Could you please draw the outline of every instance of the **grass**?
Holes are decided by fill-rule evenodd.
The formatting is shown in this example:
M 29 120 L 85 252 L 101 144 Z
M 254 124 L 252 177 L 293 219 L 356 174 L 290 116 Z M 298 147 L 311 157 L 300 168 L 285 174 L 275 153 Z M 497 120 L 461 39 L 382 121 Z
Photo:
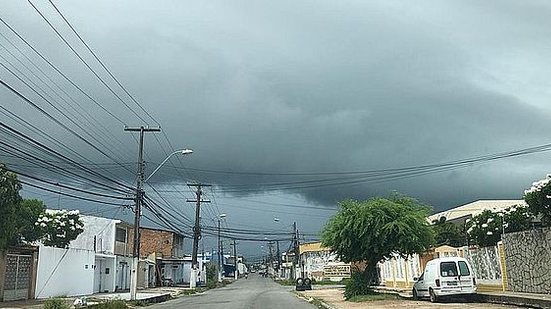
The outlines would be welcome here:
M 394 294 L 382 293 L 372 293 L 374 294 L 360 295 L 354 296 L 349 299 L 348 300 L 348 301 L 353 302 L 366 302 L 373 301 L 392 300 L 396 300 L 400 299 L 398 295 Z

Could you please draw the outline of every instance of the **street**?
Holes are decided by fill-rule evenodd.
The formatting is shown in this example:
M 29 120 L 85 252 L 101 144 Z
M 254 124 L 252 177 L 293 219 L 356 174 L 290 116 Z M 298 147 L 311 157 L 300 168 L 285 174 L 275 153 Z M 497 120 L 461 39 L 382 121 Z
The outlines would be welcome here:
M 225 287 L 209 290 L 206 294 L 183 297 L 160 304 L 154 305 L 147 307 L 152 309 L 161 308 L 202 308 L 239 309 L 246 308 L 250 309 L 257 308 L 261 309 L 280 308 L 298 308 L 311 309 L 316 307 L 300 299 L 290 292 L 291 288 L 282 286 L 269 279 L 253 274 L 247 279 L 241 279 Z

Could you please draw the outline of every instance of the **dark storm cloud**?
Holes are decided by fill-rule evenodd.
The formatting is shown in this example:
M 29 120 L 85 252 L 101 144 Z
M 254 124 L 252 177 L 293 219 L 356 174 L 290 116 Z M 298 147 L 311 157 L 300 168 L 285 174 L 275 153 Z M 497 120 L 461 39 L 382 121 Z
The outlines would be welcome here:
M 175 147 L 189 147 L 195 150 L 193 157 L 185 158 L 185 166 L 229 171 L 315 172 L 367 170 L 435 163 L 540 144 L 550 141 L 546 130 L 551 111 L 543 99 L 548 93 L 546 81 L 551 73 L 547 55 L 551 43 L 547 32 L 550 7 L 544 2 L 511 2 L 494 3 L 425 1 L 412 5 L 404 2 L 330 1 L 224 2 L 94 2 L 87 3 L 59 2 L 60 6 L 127 86 L 159 120 Z M 515 159 L 455 171 L 392 182 L 298 190 L 310 201 L 328 205 L 347 197 L 364 198 L 399 190 L 441 208 L 480 198 L 519 198 L 524 187 L 547 172 L 542 164 L 546 156 L 535 156 L 530 159 Z M 256 177 L 232 174 L 211 174 L 192 172 L 193 177 L 219 185 L 222 190 L 239 184 L 256 187 L 260 183 L 293 182 L 307 179 L 299 177 Z M 10 15 L 12 19 L 29 20 L 27 25 L 37 40 L 52 48 L 51 38 L 39 35 L 43 27 L 16 13 L 15 4 Z M 167 167 L 155 180 L 177 181 L 179 175 Z M 146 150 L 153 161 L 161 161 L 165 156 L 157 147 Z M 116 123 L 110 125 L 118 139 L 127 139 Z

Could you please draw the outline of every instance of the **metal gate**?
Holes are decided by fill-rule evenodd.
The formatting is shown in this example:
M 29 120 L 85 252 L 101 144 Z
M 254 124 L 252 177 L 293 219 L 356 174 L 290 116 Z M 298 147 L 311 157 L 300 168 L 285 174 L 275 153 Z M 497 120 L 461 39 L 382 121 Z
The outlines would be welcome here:
M 32 260 L 32 255 L 23 255 L 7 254 L 4 293 L 4 301 L 27 299 L 29 294 L 29 290 L 31 286 Z

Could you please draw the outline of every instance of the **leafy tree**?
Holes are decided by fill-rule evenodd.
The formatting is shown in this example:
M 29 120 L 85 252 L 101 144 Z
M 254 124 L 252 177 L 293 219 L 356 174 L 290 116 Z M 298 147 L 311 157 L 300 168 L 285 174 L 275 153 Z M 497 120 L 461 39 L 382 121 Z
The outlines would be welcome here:
M 34 224 L 36 230 L 39 230 L 41 235 L 41 240 L 44 245 L 62 248 L 67 248 L 70 242 L 78 237 L 79 234 L 83 232 L 83 223 L 80 219 L 78 211 L 56 210 L 49 210 L 42 214 L 41 214 Z
M 466 234 L 464 226 L 448 222 L 444 219 L 433 223 L 432 227 L 433 227 L 435 235 L 435 242 L 437 246 L 446 245 L 457 247 L 461 247 L 466 245 Z
M 429 212 L 430 208 L 420 203 L 415 199 L 401 195 L 395 194 L 387 198 L 376 198 L 365 201 L 347 200 L 340 202 L 340 209 L 336 215 L 330 219 L 323 230 L 321 239 L 324 246 L 330 247 L 343 262 L 355 262 L 362 261 L 367 263 L 363 273 L 366 282 L 371 285 L 377 283 L 378 277 L 376 266 L 379 261 L 390 258 L 397 253 L 406 258 L 412 254 L 424 252 L 434 243 L 434 232 L 425 219 Z
M 470 244 L 474 244 L 483 247 L 496 245 L 501 239 L 502 232 L 509 233 L 522 231 L 530 228 L 533 217 L 528 208 L 522 205 L 516 205 L 501 211 L 494 212 L 489 210 L 484 210 L 484 211 L 467 222 L 467 232 Z
M 544 179 L 540 180 L 533 183 L 530 189 L 524 191 L 524 198 L 529 207 L 529 211 L 536 217 L 541 217 L 542 224 L 545 226 L 551 226 L 551 173 Z
M 7 170 L 4 165 L 0 164 L 0 250 L 4 250 L 8 247 L 38 241 L 42 241 L 45 245 L 66 248 L 70 241 L 74 240 L 83 230 L 83 224 L 79 217 L 78 211 L 47 211 L 43 202 L 35 199 L 22 199 L 19 193 L 21 186 L 15 174 Z
M 19 205 L 22 199 L 19 193 L 21 186 L 17 179 L 16 175 L 13 173 L 8 171 L 3 164 L 0 164 L 0 250 L 6 249 L 17 234 L 17 227 L 18 211 Z

